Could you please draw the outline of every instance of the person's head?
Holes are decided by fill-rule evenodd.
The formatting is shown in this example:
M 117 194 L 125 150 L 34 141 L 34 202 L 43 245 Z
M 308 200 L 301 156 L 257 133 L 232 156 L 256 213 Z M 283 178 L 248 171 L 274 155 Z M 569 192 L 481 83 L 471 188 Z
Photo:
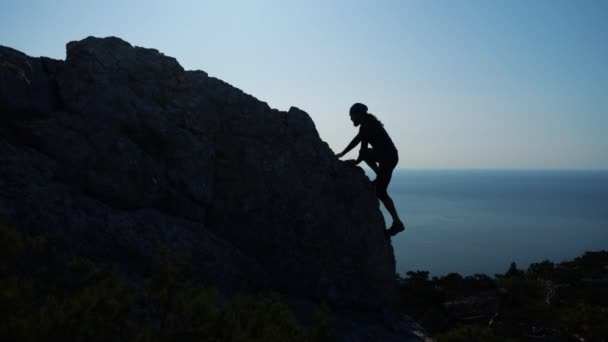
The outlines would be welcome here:
M 351 120 L 352 121 L 354 126 L 359 126 L 361 123 L 368 110 L 367 106 L 361 103 L 356 103 L 351 106 L 351 107 L 349 112 Z

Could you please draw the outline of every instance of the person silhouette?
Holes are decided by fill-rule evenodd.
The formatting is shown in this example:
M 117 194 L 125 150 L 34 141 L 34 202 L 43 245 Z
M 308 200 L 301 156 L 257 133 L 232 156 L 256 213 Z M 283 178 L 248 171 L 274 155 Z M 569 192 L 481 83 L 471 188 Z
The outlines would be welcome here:
M 387 191 L 388 185 L 391 179 L 393 171 L 398 162 L 398 152 L 390 137 L 377 117 L 368 112 L 367 106 L 361 103 L 355 103 L 351 107 L 349 112 L 351 121 L 355 127 L 360 126 L 359 132 L 343 151 L 335 156 L 341 158 L 358 144 L 361 143 L 359 154 L 357 160 L 345 160 L 350 165 L 357 165 L 363 160 L 376 174 L 376 179 L 372 182 L 375 186 L 376 194 L 392 217 L 393 222 L 390 228 L 384 232 L 389 236 L 393 236 L 404 230 L 404 225 L 399 217 L 392 200 Z M 373 148 L 368 148 L 369 144 Z

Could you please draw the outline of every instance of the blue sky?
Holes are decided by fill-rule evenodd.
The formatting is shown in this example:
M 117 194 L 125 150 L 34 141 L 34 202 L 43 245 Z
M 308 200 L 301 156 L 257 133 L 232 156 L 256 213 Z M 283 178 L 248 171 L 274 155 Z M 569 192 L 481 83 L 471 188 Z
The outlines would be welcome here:
M 119 36 L 134 45 L 155 48 L 175 58 L 187 69 L 201 69 L 282 110 L 295 106 L 307 111 L 313 119 L 321 136 L 335 152 L 340 152 L 357 132 L 349 120 L 348 109 L 353 102 L 364 102 L 384 123 L 400 152 L 400 168 L 608 168 L 608 1 L 446 1 L 228 1 L 126 1 L 56 1 L 0 0 L 0 45 L 10 46 L 33 56 L 65 57 L 65 43 L 90 36 Z

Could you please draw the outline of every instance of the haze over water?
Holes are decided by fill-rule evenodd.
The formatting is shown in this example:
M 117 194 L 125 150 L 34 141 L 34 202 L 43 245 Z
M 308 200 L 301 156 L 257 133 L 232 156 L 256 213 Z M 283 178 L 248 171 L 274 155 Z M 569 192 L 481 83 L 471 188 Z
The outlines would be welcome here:
M 571 259 L 588 250 L 608 249 L 608 171 L 474 170 L 396 170 L 388 192 L 393 198 L 400 215 L 406 222 L 406 230 L 392 239 L 399 273 L 403 275 L 410 270 L 428 270 L 433 275 L 443 275 L 454 271 L 466 276 L 476 273 L 485 273 L 489 275 L 506 271 L 512 261 L 516 262 L 519 268 L 526 268 L 531 263 L 548 259 L 555 262 Z M 381 207 L 388 225 L 391 221 L 389 214 Z

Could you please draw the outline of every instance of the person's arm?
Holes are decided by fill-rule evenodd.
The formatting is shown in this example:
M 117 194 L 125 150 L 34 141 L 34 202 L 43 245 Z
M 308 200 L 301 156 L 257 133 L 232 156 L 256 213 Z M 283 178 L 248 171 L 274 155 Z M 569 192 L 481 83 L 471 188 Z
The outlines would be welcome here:
M 361 137 L 361 146 L 359 152 L 358 158 L 354 161 L 354 165 L 358 165 L 360 162 L 364 160 L 364 158 L 367 154 L 369 139 L 369 138 L 373 133 L 373 126 L 368 123 L 366 123 L 361 125 L 360 129 L 359 134 Z
M 343 151 L 343 152 L 335 155 L 339 158 L 340 158 L 350 151 L 351 150 L 358 144 L 361 142 L 361 135 L 359 132 L 353 139 Z
M 361 146 L 358 157 L 355 162 L 355 165 L 359 164 L 363 159 L 364 155 L 367 151 L 368 147 L 368 141 L 366 140 L 362 140 L 361 142 Z

